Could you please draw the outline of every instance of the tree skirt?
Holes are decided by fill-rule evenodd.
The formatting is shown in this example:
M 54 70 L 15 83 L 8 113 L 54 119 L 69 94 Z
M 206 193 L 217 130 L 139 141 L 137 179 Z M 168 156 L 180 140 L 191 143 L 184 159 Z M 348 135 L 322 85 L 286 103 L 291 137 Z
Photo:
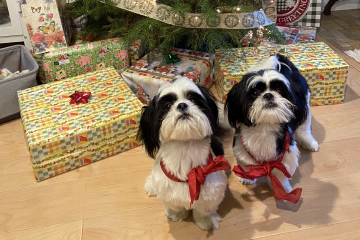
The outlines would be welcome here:
M 358 62 L 360 63 L 360 49 L 356 49 L 354 50 L 344 51 L 347 55 L 353 58 Z

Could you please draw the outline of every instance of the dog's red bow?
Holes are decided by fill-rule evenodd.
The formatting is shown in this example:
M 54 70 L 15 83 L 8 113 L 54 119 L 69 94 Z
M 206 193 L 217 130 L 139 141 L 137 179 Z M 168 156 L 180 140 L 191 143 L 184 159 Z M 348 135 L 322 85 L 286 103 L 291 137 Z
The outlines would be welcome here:
M 188 182 L 189 186 L 190 198 L 191 198 L 190 207 L 191 207 L 194 201 L 199 199 L 200 191 L 201 187 L 205 182 L 207 176 L 212 173 L 217 171 L 231 169 L 229 164 L 223 156 L 217 156 L 214 160 L 211 153 L 210 152 L 207 160 L 208 164 L 203 167 L 199 166 L 191 170 L 188 174 L 188 181 L 183 181 L 167 171 L 164 164 L 161 159 L 160 164 L 162 169 L 165 175 L 170 179 L 177 182 Z
M 286 138 L 283 151 L 281 156 L 274 161 L 261 163 L 254 158 L 250 153 L 245 146 L 241 136 L 241 141 L 245 149 L 248 153 L 259 165 L 244 165 L 249 172 L 245 172 L 240 165 L 234 166 L 233 170 L 236 175 L 243 178 L 253 180 L 257 178 L 265 176 L 269 176 L 273 187 L 274 195 L 276 199 L 281 199 L 289 201 L 295 204 L 299 201 L 302 190 L 301 188 L 294 189 L 291 193 L 287 193 L 282 185 L 276 176 L 272 174 L 272 170 L 275 168 L 281 171 L 288 178 L 292 177 L 291 176 L 285 167 L 281 162 L 285 154 L 289 147 L 290 143 L 290 137 L 288 131 L 286 134 Z

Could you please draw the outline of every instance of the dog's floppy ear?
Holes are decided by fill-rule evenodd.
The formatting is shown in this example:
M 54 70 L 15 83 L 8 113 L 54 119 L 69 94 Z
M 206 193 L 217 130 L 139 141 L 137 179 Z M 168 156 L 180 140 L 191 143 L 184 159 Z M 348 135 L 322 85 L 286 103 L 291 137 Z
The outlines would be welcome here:
M 160 127 L 159 124 L 159 120 L 154 118 L 158 117 L 157 116 L 156 111 L 156 101 L 158 97 L 156 96 L 155 96 L 148 106 L 143 107 L 143 111 L 141 116 L 139 129 L 137 135 L 137 140 L 139 141 L 143 141 L 145 148 L 146 151 L 150 157 L 155 158 L 156 155 L 160 147 L 159 132 Z
M 237 127 L 237 123 L 243 123 L 247 126 L 251 126 L 252 124 L 250 120 L 248 118 L 247 106 L 246 91 L 247 87 L 246 85 L 247 79 L 248 79 L 254 75 L 250 73 L 245 75 L 244 76 L 240 82 L 234 85 L 227 95 L 227 99 L 225 103 L 225 109 L 224 114 L 228 114 L 228 120 L 231 127 L 235 128 Z
M 210 90 L 203 86 L 199 85 L 198 86 L 202 94 L 205 98 L 212 113 L 214 117 L 216 122 L 218 122 L 218 115 L 219 113 L 218 108 L 216 102 L 216 98 Z
M 299 71 L 295 65 L 286 57 L 285 56 L 280 54 L 276 54 L 275 56 L 278 62 L 278 65 L 276 69 L 277 70 L 288 79 L 292 79 L 296 76 L 300 75 Z

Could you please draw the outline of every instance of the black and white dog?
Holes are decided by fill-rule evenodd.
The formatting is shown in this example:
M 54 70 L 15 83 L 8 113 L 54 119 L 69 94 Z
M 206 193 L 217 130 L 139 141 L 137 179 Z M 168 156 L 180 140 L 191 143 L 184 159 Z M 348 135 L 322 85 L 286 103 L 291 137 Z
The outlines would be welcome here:
M 191 208 L 193 209 L 193 218 L 196 224 L 204 231 L 219 228 L 220 217 L 217 213 L 218 205 L 222 202 L 227 184 L 227 178 L 223 169 L 200 174 L 204 176 L 200 191 L 196 200 L 190 205 L 191 200 L 189 188 L 190 184 L 189 172 L 199 171 L 211 161 L 213 157 L 209 157 L 210 149 L 217 157 L 224 154 L 221 142 L 217 141 L 213 134 L 218 122 L 218 109 L 213 96 L 206 88 L 198 86 L 186 78 L 180 78 L 171 83 L 166 83 L 161 86 L 156 96 L 144 110 L 140 122 L 138 139 L 143 141 L 148 155 L 156 160 L 151 173 L 146 179 L 145 190 L 149 196 L 157 196 L 166 206 L 165 215 L 172 221 L 181 221 L 188 216 Z
M 228 94 L 225 106 L 229 123 L 236 131 L 233 144 L 233 152 L 240 166 L 249 165 L 258 165 L 259 162 L 269 162 L 279 158 L 282 154 L 285 147 L 285 141 L 287 133 L 289 133 L 290 139 L 290 145 L 283 158 L 282 162 L 288 172 L 293 175 L 298 165 L 299 151 L 293 138 L 304 148 L 310 151 L 318 151 L 318 144 L 311 133 L 310 92 L 309 87 L 305 79 L 291 61 L 282 55 L 278 54 L 268 58 L 252 72 L 246 74 L 241 81 L 232 88 Z M 276 168 L 271 171 L 279 180 L 287 193 L 291 192 L 292 188 L 286 176 Z M 238 177 L 243 184 L 249 184 L 254 183 L 254 181 Z

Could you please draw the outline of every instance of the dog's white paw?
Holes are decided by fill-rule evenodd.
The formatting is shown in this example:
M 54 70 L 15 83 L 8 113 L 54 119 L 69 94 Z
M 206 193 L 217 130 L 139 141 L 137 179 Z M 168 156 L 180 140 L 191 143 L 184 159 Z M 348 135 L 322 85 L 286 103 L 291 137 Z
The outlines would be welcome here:
M 319 146 L 317 141 L 312 141 L 310 142 L 305 143 L 307 144 L 303 144 L 303 147 L 307 150 L 311 152 L 317 152 L 319 150 Z
M 144 187 L 145 191 L 149 197 L 153 197 L 157 195 L 156 194 L 152 187 L 152 183 L 149 175 L 146 179 L 145 185 Z
M 178 212 L 173 211 L 173 210 L 168 207 L 166 207 L 165 214 L 170 221 L 176 222 L 181 221 L 185 219 L 189 216 L 190 211 L 185 209 L 183 209 Z
M 246 179 L 239 177 L 238 176 L 239 181 L 244 185 L 248 185 L 255 184 L 256 183 L 256 179 L 252 180 Z
M 196 214 L 194 214 L 194 220 L 196 224 L 201 230 L 208 231 L 216 229 L 218 229 L 221 221 L 221 219 L 220 215 L 216 212 L 214 212 L 209 215 L 205 216 L 198 213 Z
M 305 149 L 311 152 L 315 152 L 318 151 L 319 147 L 319 145 L 318 143 L 312 135 L 306 132 L 307 133 L 299 134 L 295 135 L 297 139 L 299 144 Z

